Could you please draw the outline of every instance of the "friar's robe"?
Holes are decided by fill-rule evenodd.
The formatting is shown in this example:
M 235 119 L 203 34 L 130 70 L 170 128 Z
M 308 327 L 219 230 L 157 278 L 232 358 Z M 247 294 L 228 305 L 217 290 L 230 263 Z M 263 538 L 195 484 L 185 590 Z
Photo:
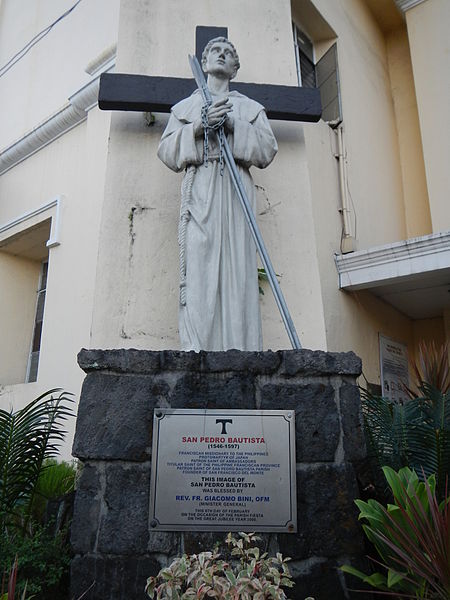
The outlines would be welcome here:
M 242 350 L 262 350 L 262 341 L 256 257 L 256 248 L 226 166 L 221 175 L 217 134 L 209 133 L 208 160 L 204 165 L 204 136 L 194 137 L 193 122 L 201 116 L 202 98 L 198 90 L 189 97 L 174 106 L 159 145 L 158 156 L 174 172 L 186 171 L 183 183 L 179 241 L 181 266 L 180 278 L 181 294 L 179 317 L 180 342 L 182 350 L 226 350 L 234 348 Z M 255 209 L 255 190 L 249 171 L 250 166 L 264 168 L 271 162 L 277 151 L 277 145 L 262 105 L 232 90 L 227 95 L 233 107 L 234 132 L 226 135 L 253 210 Z

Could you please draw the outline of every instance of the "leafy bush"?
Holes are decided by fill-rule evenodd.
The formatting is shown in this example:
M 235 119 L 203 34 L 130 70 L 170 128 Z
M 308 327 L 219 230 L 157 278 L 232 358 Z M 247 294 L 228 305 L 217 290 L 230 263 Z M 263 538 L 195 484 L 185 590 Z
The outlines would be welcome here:
M 0 571 L 11 583 L 7 598 L 12 600 L 15 596 L 14 586 L 21 598 L 29 597 L 38 600 L 60 600 L 66 596 L 65 591 L 68 586 L 69 546 L 67 542 L 67 531 L 61 531 L 55 535 L 49 526 L 44 527 L 41 523 L 47 500 L 69 490 L 74 485 L 75 469 L 66 463 L 59 464 L 53 459 L 58 453 L 59 446 L 65 435 L 63 423 L 72 413 L 68 405 L 72 401 L 67 393 L 55 388 L 45 393 L 34 400 L 21 410 L 8 412 L 0 409 Z
M 381 560 L 371 559 L 384 570 L 367 575 L 349 566 L 343 566 L 342 570 L 355 576 L 377 589 L 389 592 L 393 595 L 402 594 L 406 597 L 449 600 L 450 596 L 450 524 L 449 497 L 439 505 L 436 495 L 436 484 L 434 474 L 424 481 L 420 481 L 416 473 L 408 468 L 403 468 L 397 473 L 389 467 L 384 467 L 383 471 L 394 497 L 394 503 L 384 506 L 372 499 L 367 502 L 355 500 L 360 512 L 359 518 L 367 522 L 363 527 L 365 534 L 374 545 Z
M 17 533 L 10 536 L 5 533 L 0 535 L 0 573 L 8 573 L 17 555 L 18 563 L 16 589 L 19 595 L 23 594 L 26 587 L 27 596 L 36 600 L 61 600 L 66 597 L 66 591 L 68 587 L 68 569 L 70 561 L 70 552 L 69 547 L 65 540 L 65 532 L 60 532 L 56 536 L 52 535 L 42 526 L 35 526 L 32 538 Z
M 7 526 L 19 526 L 26 530 L 29 525 L 33 503 L 36 495 L 38 482 L 42 472 L 44 461 L 57 455 L 60 444 L 66 433 L 62 427 L 64 421 L 73 414 L 67 404 L 72 401 L 67 393 L 55 389 L 47 392 L 35 399 L 24 408 L 15 412 L 0 409 L 0 532 Z
M 361 394 L 362 406 L 369 452 L 375 459 L 379 467 L 386 465 L 396 470 L 406 466 L 416 470 L 420 475 L 423 471 L 427 477 L 436 474 L 438 496 L 442 498 L 444 494 L 446 478 L 450 475 L 450 374 L 447 345 L 438 349 L 432 344 L 427 346 L 422 343 L 419 354 L 419 360 L 413 364 L 415 382 L 412 388 L 406 388 L 410 399 L 401 404 L 371 394 L 363 390 Z
M 74 490 L 77 471 L 74 461 L 71 463 L 63 461 L 59 462 L 55 459 L 46 459 L 44 463 L 36 484 L 36 488 L 31 512 L 34 520 L 38 522 L 42 522 L 48 501 L 58 499 Z
M 286 563 L 289 559 L 284 559 L 278 552 L 276 558 L 268 558 L 266 553 L 260 554 L 260 549 L 254 544 L 259 538 L 253 533 L 239 533 L 239 539 L 234 538 L 229 532 L 226 538 L 226 543 L 231 549 L 231 561 L 221 559 L 217 547 L 212 551 L 203 552 L 197 555 L 185 555 L 174 560 L 170 566 L 160 571 L 156 577 L 150 577 L 147 582 L 146 591 L 149 597 L 158 600 L 168 598 L 175 600 L 199 599 L 215 597 L 225 600 L 238 598 L 243 600 L 271 598 L 275 600 L 287 598 L 282 587 L 290 587 L 294 585 Z
M 2 580 L 0 594 L 0 600 L 16 600 L 16 587 L 18 568 L 18 560 L 17 555 L 11 568 L 9 573 L 4 573 Z M 26 589 L 27 587 L 25 583 L 25 586 L 20 597 L 20 600 L 26 600 Z

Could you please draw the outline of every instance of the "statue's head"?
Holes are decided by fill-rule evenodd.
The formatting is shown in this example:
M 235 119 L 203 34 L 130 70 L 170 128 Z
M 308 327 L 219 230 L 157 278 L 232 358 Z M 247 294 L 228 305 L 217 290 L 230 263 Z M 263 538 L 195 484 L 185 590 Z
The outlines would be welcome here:
M 225 68 L 229 63 L 230 67 L 229 80 L 235 77 L 237 72 L 240 67 L 239 57 L 233 44 L 226 37 L 218 37 L 210 40 L 206 45 L 202 54 L 202 68 L 205 73 L 209 73 L 213 65 L 209 64 L 217 59 L 220 62 L 219 54 L 223 54 L 226 63 Z

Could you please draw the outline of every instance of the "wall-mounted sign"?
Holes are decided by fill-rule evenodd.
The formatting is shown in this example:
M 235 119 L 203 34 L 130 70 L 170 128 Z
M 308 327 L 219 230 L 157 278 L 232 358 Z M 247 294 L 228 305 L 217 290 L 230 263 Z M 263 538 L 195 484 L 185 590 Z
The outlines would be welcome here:
M 250 531 L 296 532 L 295 433 L 295 411 L 271 410 L 216 410 L 154 409 L 151 491 L 151 527 L 157 530 Z
M 379 334 L 380 356 L 380 372 L 382 391 L 382 396 L 396 402 L 402 403 L 407 400 L 407 394 L 405 393 L 404 384 L 409 385 L 408 354 L 407 346 L 383 336 Z

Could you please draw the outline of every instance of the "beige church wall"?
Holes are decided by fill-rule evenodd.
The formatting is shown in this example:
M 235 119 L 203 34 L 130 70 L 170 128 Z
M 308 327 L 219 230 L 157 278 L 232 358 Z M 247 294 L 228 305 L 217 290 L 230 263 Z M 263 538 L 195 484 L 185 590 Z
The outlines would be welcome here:
M 430 212 L 422 145 L 409 46 L 406 26 L 392 31 L 387 37 L 387 47 L 389 68 L 399 144 L 406 223 L 406 233 L 408 238 L 425 235 L 432 233 Z
M 0 405 L 2 387 L 9 384 L 20 383 L 25 380 L 34 321 L 36 302 L 36 291 L 38 286 L 40 267 L 39 262 L 19 257 L 0 251 L 0 329 L 1 333 L 0 346 Z
M 379 383 L 379 333 L 406 344 L 413 350 L 414 342 L 411 320 L 369 292 L 365 291 L 350 293 L 339 290 L 338 276 L 333 256 L 340 250 L 342 220 L 338 211 L 340 203 L 337 168 L 337 162 L 333 155 L 336 141 L 336 134 L 327 124 L 322 121 L 317 124 L 305 125 L 306 144 L 308 152 L 308 164 L 312 191 L 315 229 L 318 242 L 317 251 L 320 272 L 327 345 L 328 351 L 353 351 L 362 358 L 364 375 L 372 383 Z
M 417 357 L 420 343 L 423 342 L 427 344 L 433 342 L 438 346 L 444 345 L 446 341 L 445 325 L 444 316 L 431 319 L 420 319 L 413 322 L 414 330 L 415 353 Z
M 154 2 L 147 0 L 121 0 L 121 6 L 117 71 L 143 73 L 163 76 L 192 77 L 187 54 L 195 52 L 195 27 L 199 25 L 228 27 L 229 38 L 236 45 L 242 64 L 235 80 L 265 83 L 296 84 L 295 60 L 292 45 L 292 35 L 290 21 L 290 5 L 288 0 L 247 0 L 243 3 L 236 0 L 221 3 L 214 0 L 192 0 L 188 2 L 173 0 Z M 130 38 L 134 31 L 138 35 Z
M 450 205 L 449 201 L 450 179 L 450 112 L 448 108 L 450 93 L 450 2 L 446 0 L 427 0 L 406 12 L 406 18 L 421 130 L 433 232 L 444 231 L 450 229 Z
M 357 220 L 355 249 L 361 249 L 405 239 L 407 235 L 398 138 L 385 38 L 364 0 L 310 0 L 321 16 L 337 34 L 338 62 L 346 149 L 349 195 L 352 205 L 351 221 Z M 327 160 L 334 151 L 325 139 L 323 150 L 318 161 L 325 155 Z M 293 0 L 293 7 L 301 0 Z
M 92 79 L 84 70 L 85 66 L 109 46 L 116 42 L 119 10 L 119 0 L 96 0 L 81 3 L 68 15 L 54 26 L 50 33 L 44 37 L 16 64 L 0 79 L 0 96 L 2 100 L 2 110 L 0 114 L 0 147 L 5 147 L 61 107 L 73 93 Z M 0 65 L 4 64 L 33 38 L 75 4 L 74 0 L 3 0 L 0 6 Z
M 303 125 L 272 122 L 272 127 L 279 144 L 279 153 L 270 167 L 262 171 L 253 170 L 253 175 L 258 186 L 258 201 L 257 214 L 262 234 L 270 253 L 272 261 L 294 321 L 302 346 L 313 349 L 326 349 L 325 322 L 317 250 L 318 242 L 315 234 L 310 177 L 307 160 Z M 268 283 L 261 285 L 264 292 L 261 301 L 264 349 L 290 348 L 290 344 L 272 293 Z
M 380 384 L 379 345 L 379 334 L 407 345 L 409 354 L 414 352 L 413 321 L 388 304 L 382 301 L 366 290 L 352 293 L 340 292 L 345 298 L 333 324 L 333 336 L 335 343 L 342 340 L 347 350 L 352 348 L 363 361 L 363 375 L 372 383 Z
M 407 236 L 400 156 L 395 108 L 392 93 L 388 54 L 384 35 L 363 2 L 330 2 L 314 0 L 315 7 L 337 35 L 339 68 L 342 94 L 344 135 L 348 184 L 347 193 L 350 210 L 351 233 L 356 237 L 355 250 L 402 239 Z M 373 383 L 379 383 L 379 333 L 405 343 L 413 352 L 414 344 L 412 321 L 368 292 L 348 293 L 339 290 L 334 254 L 341 251 L 342 220 L 339 211 L 340 205 L 336 134 L 324 122 L 304 125 L 313 204 L 314 220 L 328 351 L 354 350 L 362 359 L 365 376 Z M 412 81 L 404 74 L 403 87 L 397 92 L 399 101 L 406 102 Z M 413 159 L 407 154 L 404 161 L 413 169 Z M 410 219 L 410 227 L 420 219 L 417 215 Z M 397 48 L 399 56 L 405 48 Z M 405 116 L 404 128 L 409 124 Z M 397 57 L 392 49 L 392 60 Z M 312 35 L 316 31 L 313 22 Z
M 1 390 L 0 403 L 1 407 L 13 405 L 16 410 L 44 391 L 58 386 L 73 394 L 77 402 L 84 374 L 76 363 L 76 355 L 81 348 L 89 346 L 98 238 L 98 233 L 105 173 L 107 143 L 110 115 L 95 108 L 91 110 L 86 121 L 0 177 L 0 223 L 24 213 L 58 195 L 62 196 L 60 232 L 60 245 L 49 250 L 49 270 L 38 376 L 37 383 L 7 386 Z M 64 458 L 70 458 L 75 419 L 68 421 L 69 436 L 62 454 Z
M 148 127 L 142 114 L 113 114 L 111 125 L 109 153 L 99 252 L 91 345 L 105 347 L 178 348 L 178 256 L 177 231 L 182 174 L 173 174 L 155 157 L 158 143 L 167 121 L 167 115 L 155 115 L 155 123 Z M 195 25 L 228 26 L 230 39 L 236 44 L 242 64 L 237 80 L 295 85 L 296 80 L 289 1 L 278 2 L 275 10 L 272 0 L 220 3 L 197 0 L 186 4 L 173 1 L 155 3 L 122 1 L 118 48 L 117 71 L 172 76 L 190 77 L 187 53 L 195 51 Z M 325 335 L 312 212 L 309 179 L 306 164 L 302 124 L 272 123 L 279 145 L 279 152 L 272 165 L 264 171 L 252 170 L 258 193 L 261 226 L 291 312 L 305 347 L 325 348 Z M 264 347 L 275 349 L 290 346 L 278 313 L 267 290 L 262 298 Z

